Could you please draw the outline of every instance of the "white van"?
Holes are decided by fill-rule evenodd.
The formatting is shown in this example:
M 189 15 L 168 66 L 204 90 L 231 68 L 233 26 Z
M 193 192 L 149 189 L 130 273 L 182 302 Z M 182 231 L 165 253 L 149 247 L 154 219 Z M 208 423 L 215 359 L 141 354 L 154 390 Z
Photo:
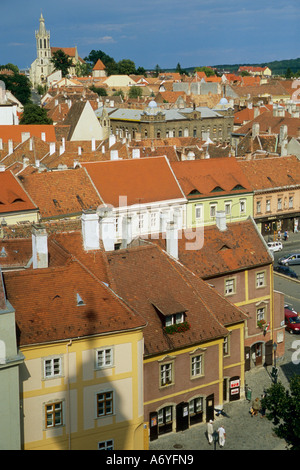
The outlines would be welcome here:
M 282 243 L 278 241 L 274 242 L 268 242 L 267 244 L 270 251 L 274 252 L 281 251 L 283 248 Z

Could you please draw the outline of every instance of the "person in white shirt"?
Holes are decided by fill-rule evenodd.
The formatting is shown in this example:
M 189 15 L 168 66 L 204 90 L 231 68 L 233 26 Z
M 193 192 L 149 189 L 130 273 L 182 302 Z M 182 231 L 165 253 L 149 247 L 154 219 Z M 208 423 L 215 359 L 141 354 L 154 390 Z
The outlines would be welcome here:
M 222 424 L 218 429 L 217 431 L 219 436 L 219 443 L 220 447 L 223 447 L 225 445 L 225 441 L 226 435 L 225 429 Z

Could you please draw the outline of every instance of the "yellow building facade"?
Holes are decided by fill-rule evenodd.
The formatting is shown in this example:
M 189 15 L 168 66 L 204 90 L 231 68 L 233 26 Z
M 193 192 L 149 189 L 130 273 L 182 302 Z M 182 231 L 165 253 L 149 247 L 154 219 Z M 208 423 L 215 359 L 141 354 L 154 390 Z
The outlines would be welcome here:
M 142 328 L 137 330 L 77 339 L 49 344 L 32 345 L 20 348 L 26 359 L 20 371 L 22 418 L 24 430 L 24 450 L 95 450 L 99 449 L 128 450 L 139 450 L 144 448 L 143 403 L 143 339 Z

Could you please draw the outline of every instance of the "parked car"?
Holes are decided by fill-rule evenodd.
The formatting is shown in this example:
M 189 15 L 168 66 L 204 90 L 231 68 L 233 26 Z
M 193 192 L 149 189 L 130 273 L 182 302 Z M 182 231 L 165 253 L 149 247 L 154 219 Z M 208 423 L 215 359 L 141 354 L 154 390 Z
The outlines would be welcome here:
M 300 333 L 300 316 L 295 311 L 290 309 L 290 308 L 285 307 L 284 309 L 285 313 L 285 320 L 286 330 L 291 334 L 296 333 Z
M 283 246 L 281 242 L 277 241 L 275 242 L 268 242 L 267 245 L 270 251 L 274 252 L 281 251 L 283 248 Z
M 297 276 L 296 272 L 289 268 L 289 266 L 284 266 L 280 265 L 278 266 L 274 266 L 274 271 L 278 272 L 279 273 L 283 274 L 292 278 L 298 279 L 298 274 Z
M 280 258 L 278 261 L 279 264 L 287 266 L 289 265 L 293 265 L 300 264 L 300 253 L 292 253 Z

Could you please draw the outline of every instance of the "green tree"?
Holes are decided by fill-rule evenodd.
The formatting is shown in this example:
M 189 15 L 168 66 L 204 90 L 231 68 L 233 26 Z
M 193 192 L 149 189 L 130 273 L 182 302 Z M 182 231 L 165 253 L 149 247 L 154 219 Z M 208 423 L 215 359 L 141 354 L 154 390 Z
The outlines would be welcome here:
M 48 118 L 46 110 L 35 104 L 31 103 L 25 105 L 23 114 L 20 120 L 20 124 L 53 124 L 53 123 L 52 119 Z
M 62 50 L 60 49 L 56 51 L 53 54 L 52 58 L 50 59 L 52 63 L 54 66 L 55 70 L 59 70 L 62 72 L 62 76 L 65 77 L 67 76 L 69 72 L 69 68 L 73 65 L 72 60 L 69 55 L 68 55 Z
M 11 91 L 12 94 L 24 105 L 31 102 L 31 85 L 29 79 L 24 75 L 18 73 L 14 73 L 13 75 L 2 74 L 0 69 L 0 79 L 5 83 L 6 89 Z
M 92 71 L 92 68 L 90 64 L 88 63 L 82 63 L 78 62 L 75 67 L 76 75 L 78 77 L 88 76 L 91 75 Z
M 118 72 L 118 67 L 114 59 L 102 51 L 100 50 L 92 50 L 87 57 L 83 59 L 92 66 L 90 67 L 93 68 L 96 63 L 99 58 L 105 66 L 107 75 L 111 75 L 119 73 Z
M 266 396 L 262 401 L 262 405 L 266 410 L 266 416 L 274 425 L 274 431 L 277 436 L 285 440 L 291 450 L 300 450 L 300 376 L 296 374 L 290 381 L 290 391 L 285 389 L 281 382 L 275 383 L 266 391 Z
M 96 93 L 100 96 L 107 96 L 107 92 L 105 88 L 101 87 L 97 87 L 93 85 L 89 87 L 90 90 Z
M 293 74 L 291 69 L 292 68 L 288 67 L 285 74 L 285 78 L 288 79 L 292 78 Z
M 129 59 L 124 59 L 120 61 L 117 64 L 119 74 L 124 75 L 136 74 L 136 70 L 135 63 Z
M 137 98 L 142 96 L 142 89 L 140 87 L 136 86 L 131 86 L 128 94 L 129 98 Z
M 214 76 L 215 76 L 215 72 L 209 67 L 204 66 L 202 67 L 197 67 L 196 66 L 195 71 L 203 71 L 206 75 L 207 77 Z
M 11 70 L 16 74 L 20 73 L 19 72 L 19 70 L 18 66 L 15 65 L 11 63 L 7 63 L 6 65 L 2 65 L 0 66 L 0 70 L 6 69 L 7 70 Z
M 116 90 L 113 94 L 113 96 L 121 96 L 123 100 L 124 98 L 124 94 L 123 90 Z

